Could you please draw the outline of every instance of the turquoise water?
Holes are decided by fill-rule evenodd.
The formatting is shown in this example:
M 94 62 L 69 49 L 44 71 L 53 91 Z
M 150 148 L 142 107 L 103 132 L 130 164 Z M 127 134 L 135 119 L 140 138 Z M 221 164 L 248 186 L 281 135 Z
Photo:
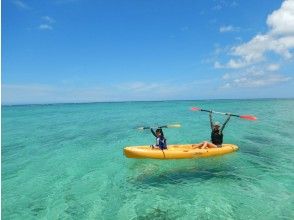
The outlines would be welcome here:
M 294 125 L 294 100 L 213 100 L 207 101 L 130 102 L 119 103 L 69 104 L 52 105 L 6 106 L 2 108 L 2 219 L 8 219 L 294 219 L 293 209 L 294 169 L 293 163 L 294 149 L 293 139 Z M 238 152 L 219 157 L 195 160 L 142 160 L 128 159 L 123 156 L 122 151 L 125 146 L 152 144 L 155 140 L 149 131 L 139 131 L 133 128 L 142 126 L 157 125 L 172 123 L 181 123 L 182 127 L 178 129 L 166 129 L 165 134 L 170 144 L 183 143 L 196 143 L 209 138 L 209 126 L 207 113 L 188 111 L 193 106 L 242 114 L 253 114 L 258 117 L 258 121 L 248 121 L 233 117 L 225 129 L 225 143 L 233 143 L 241 147 Z M 223 121 L 223 117 L 217 114 L 216 120 Z

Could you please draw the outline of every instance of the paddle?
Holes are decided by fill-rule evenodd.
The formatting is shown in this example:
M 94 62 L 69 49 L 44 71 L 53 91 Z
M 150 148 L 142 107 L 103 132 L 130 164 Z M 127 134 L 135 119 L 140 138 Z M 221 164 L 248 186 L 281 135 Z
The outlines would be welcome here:
M 250 115 L 239 115 L 226 113 L 214 111 L 206 110 L 196 107 L 192 107 L 191 110 L 194 111 L 199 111 L 210 112 L 218 114 L 229 115 L 241 118 L 248 120 L 255 120 L 258 119 L 254 116 Z
M 169 124 L 171 125 L 166 125 L 160 126 L 157 128 L 178 128 L 182 126 L 179 124 Z M 140 130 L 150 129 L 158 126 L 153 126 L 155 127 L 142 127 L 136 128 Z

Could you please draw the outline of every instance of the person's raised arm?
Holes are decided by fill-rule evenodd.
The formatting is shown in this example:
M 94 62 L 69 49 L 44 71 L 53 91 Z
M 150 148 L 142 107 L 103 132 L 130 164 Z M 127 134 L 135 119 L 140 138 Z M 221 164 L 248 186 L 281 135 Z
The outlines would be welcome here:
M 213 130 L 213 126 L 212 117 L 212 111 L 209 112 L 210 125 L 212 130 Z
M 151 131 L 153 135 L 157 138 L 157 136 L 153 129 L 154 128 L 150 128 Z
M 226 125 L 230 119 L 231 115 L 232 114 L 228 114 L 228 116 L 226 120 L 223 124 L 221 128 L 221 133 L 223 131 Z

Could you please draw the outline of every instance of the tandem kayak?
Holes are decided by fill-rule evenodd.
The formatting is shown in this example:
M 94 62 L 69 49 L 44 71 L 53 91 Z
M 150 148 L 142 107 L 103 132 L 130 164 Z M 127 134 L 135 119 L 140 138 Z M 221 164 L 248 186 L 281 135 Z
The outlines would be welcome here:
M 238 150 L 238 146 L 231 144 L 223 144 L 222 147 L 218 148 L 199 149 L 197 144 L 186 144 L 184 145 L 168 145 L 168 149 L 162 150 L 155 148 L 153 149 L 149 146 L 133 146 L 124 148 L 124 155 L 129 158 L 142 158 L 163 159 L 189 159 L 207 157 L 211 157 L 231 153 Z

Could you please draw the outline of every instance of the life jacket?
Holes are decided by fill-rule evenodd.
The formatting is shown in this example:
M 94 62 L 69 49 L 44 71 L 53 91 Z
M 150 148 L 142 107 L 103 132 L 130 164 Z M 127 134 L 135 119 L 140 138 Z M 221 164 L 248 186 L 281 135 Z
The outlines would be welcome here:
M 156 146 L 157 146 L 161 149 L 167 149 L 166 139 L 161 137 L 157 137 L 159 138 L 156 138 Z
M 220 131 L 214 131 L 214 129 L 211 133 L 211 142 L 216 145 L 222 145 L 223 141 L 223 136 L 222 131 L 220 134 Z

